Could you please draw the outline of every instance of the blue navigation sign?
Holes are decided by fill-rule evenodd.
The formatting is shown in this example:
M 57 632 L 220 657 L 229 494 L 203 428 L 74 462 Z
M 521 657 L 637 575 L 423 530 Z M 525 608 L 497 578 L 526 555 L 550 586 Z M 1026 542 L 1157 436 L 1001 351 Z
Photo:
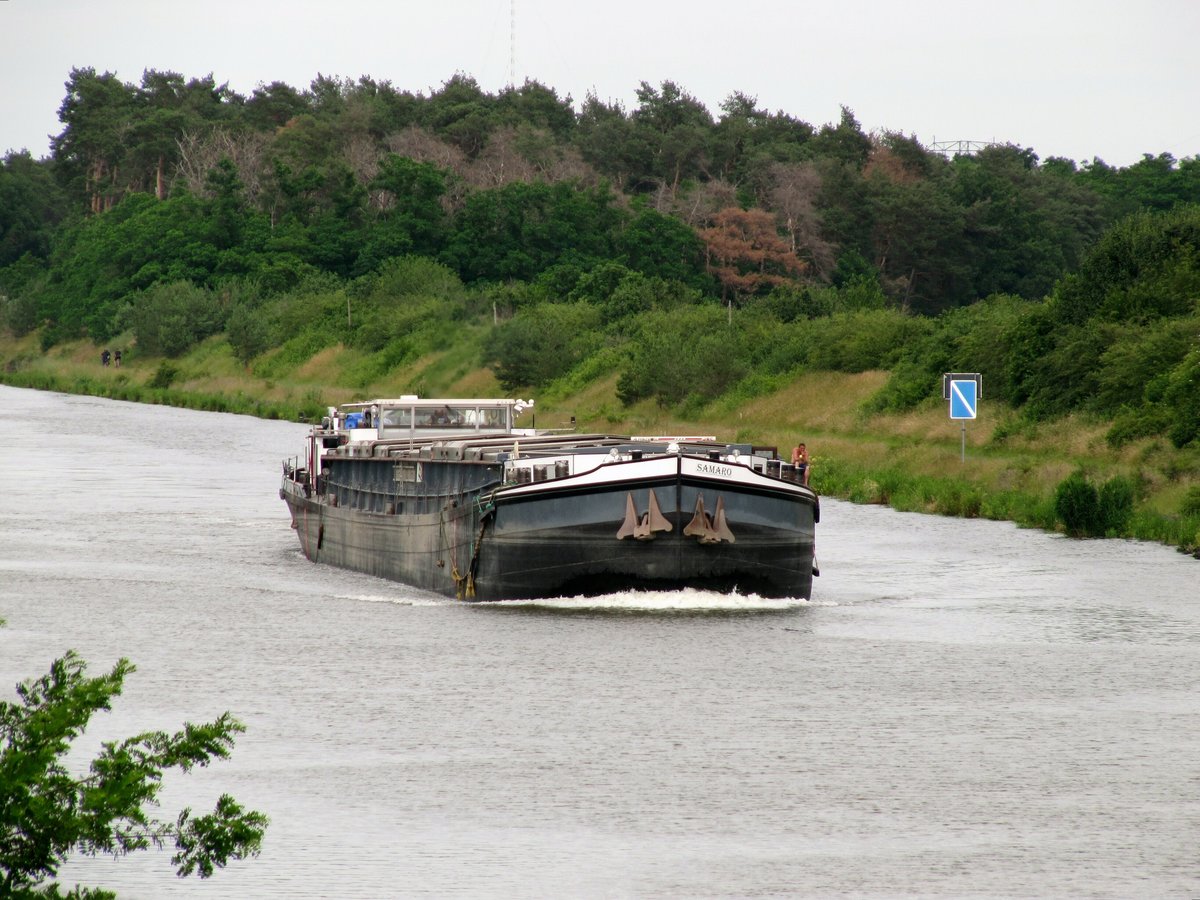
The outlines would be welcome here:
M 977 415 L 978 400 L 975 381 L 951 380 L 950 410 L 949 415 L 952 420 L 963 419 L 975 419 Z
M 947 373 L 943 378 L 943 398 L 949 401 L 949 417 L 953 420 L 965 420 L 977 418 L 979 400 L 982 393 L 981 375 L 977 373 Z
M 977 418 L 978 403 L 982 395 L 982 376 L 978 373 L 946 373 L 943 377 L 943 398 L 949 401 L 949 415 L 951 420 L 962 420 L 962 443 L 961 458 L 965 464 L 966 444 L 966 420 Z

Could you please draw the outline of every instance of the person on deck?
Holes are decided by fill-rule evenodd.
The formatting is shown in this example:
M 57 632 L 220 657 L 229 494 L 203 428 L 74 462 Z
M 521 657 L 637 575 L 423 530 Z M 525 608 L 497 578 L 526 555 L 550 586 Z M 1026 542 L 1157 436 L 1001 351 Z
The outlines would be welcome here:
M 808 486 L 809 482 L 809 466 L 810 462 L 808 453 L 805 443 L 801 442 L 792 450 L 792 465 L 796 466 L 803 485 Z

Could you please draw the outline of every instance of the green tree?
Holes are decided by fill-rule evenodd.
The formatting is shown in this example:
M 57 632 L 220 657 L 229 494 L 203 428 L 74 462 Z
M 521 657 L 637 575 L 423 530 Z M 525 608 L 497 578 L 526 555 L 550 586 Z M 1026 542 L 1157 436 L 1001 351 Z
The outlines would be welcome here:
M 586 303 L 543 304 L 519 310 L 513 318 L 492 332 L 486 351 L 487 361 L 494 366 L 500 385 L 508 392 L 524 387 L 543 387 L 575 366 L 598 347 L 600 314 L 597 309 Z
M 429 163 L 422 163 L 394 154 L 390 154 L 381 161 L 378 173 L 370 184 L 372 190 L 381 192 L 384 208 L 370 227 L 362 250 L 355 265 L 356 273 L 361 274 L 377 269 L 390 258 L 411 254 L 433 256 L 441 249 L 446 230 L 446 216 L 440 201 L 446 191 L 446 173 Z
M 1164 394 L 1165 405 L 1170 409 L 1173 422 L 1168 435 L 1175 446 L 1183 447 L 1193 442 L 1200 442 L 1200 348 L 1192 350 L 1188 355 L 1172 372 Z
M 1078 324 L 1096 316 L 1111 321 L 1148 321 L 1161 317 L 1177 316 L 1191 312 L 1200 290 L 1200 206 L 1183 206 L 1166 213 L 1142 212 L 1122 220 L 1105 232 L 1075 274 L 1063 280 L 1055 292 L 1055 309 L 1062 322 Z
M 244 364 L 248 364 L 252 359 L 267 350 L 270 345 L 270 324 L 264 313 L 253 305 L 244 302 L 235 304 L 231 309 L 226 324 L 227 338 L 236 358 Z
M 291 86 L 279 81 L 275 81 L 267 85 L 261 85 L 254 90 L 244 104 L 243 119 L 252 127 L 262 129 L 273 129 L 280 128 L 297 116 L 311 110 L 308 98 Z
M 26 253 L 23 257 L 7 267 L 0 268 L 0 325 L 8 328 L 17 336 L 26 335 L 42 324 L 42 295 L 48 279 L 43 262 Z
M 553 184 L 515 182 L 500 188 L 471 194 L 457 218 L 443 257 L 466 281 L 519 279 L 527 282 L 556 263 L 572 261 L 590 264 L 613 256 L 612 242 L 622 216 L 607 188 L 584 189 L 566 181 Z
M 752 317 L 740 316 L 731 325 L 727 324 L 725 313 L 715 304 L 708 303 L 669 310 L 653 310 L 641 316 L 638 329 L 630 344 L 628 361 L 618 381 L 616 394 L 627 404 L 651 397 L 664 405 L 676 404 L 690 397 L 705 399 L 715 398 L 728 390 L 749 371 L 752 340 L 758 336 L 746 327 Z
M 893 309 L 863 309 L 852 312 L 836 313 L 830 317 L 801 323 L 800 327 L 812 334 L 812 348 L 808 361 L 814 368 L 850 372 L 893 368 L 905 347 L 916 344 L 933 329 L 927 319 L 906 315 Z
M 34 161 L 27 151 L 22 153 L 10 152 L 0 162 L 0 268 L 7 266 L 28 253 L 45 260 L 50 255 L 54 229 L 66 214 L 65 196 L 53 179 L 50 165 L 43 161 Z
M 963 242 L 964 217 L 962 211 L 940 187 L 930 180 L 894 179 L 876 170 L 867 181 L 873 214 L 872 242 L 881 280 L 887 285 L 896 303 L 904 308 L 929 314 L 969 303 L 979 298 L 973 292 L 972 271 L 965 261 Z
M 445 82 L 440 90 L 432 93 L 423 109 L 423 123 L 440 137 L 459 148 L 469 158 L 474 158 L 484 147 L 490 134 L 497 124 L 496 99 L 482 90 L 474 78 L 459 73 Z
M 643 81 L 637 91 L 639 105 L 631 117 L 633 127 L 629 139 L 637 182 L 635 189 L 648 190 L 661 184 L 674 193 L 684 180 L 698 177 L 704 171 L 713 125 L 712 117 L 702 103 L 670 81 L 663 82 L 660 91 Z
M 698 289 L 711 289 L 711 280 L 704 270 L 704 244 L 694 230 L 679 220 L 644 207 L 626 225 L 617 236 L 616 247 L 625 265 L 646 275 L 679 281 Z
M 1104 228 L 1099 195 L 1078 183 L 1038 169 L 1036 153 L 1014 146 L 986 148 L 974 156 L 958 156 L 952 164 L 952 180 L 946 189 L 961 208 L 962 228 L 973 283 L 970 293 L 977 297 L 997 293 L 1011 293 L 1031 299 L 1042 299 L 1052 288 L 1056 280 L 1079 265 L 1087 249 Z
M 194 345 L 225 327 L 226 313 L 212 292 L 186 281 L 157 284 L 135 296 L 133 302 L 122 314 L 122 324 L 131 328 L 136 338 L 139 350 L 148 355 L 180 356 Z
M 131 189 L 152 192 L 160 200 L 166 198 L 169 174 L 177 166 L 180 156 L 180 142 L 185 134 L 204 132 L 217 122 L 229 119 L 235 102 L 241 99 L 224 85 L 218 86 L 211 75 L 186 81 L 176 72 L 162 72 L 150 69 L 144 72 L 127 141 L 129 149 L 126 179 Z
M 63 132 L 51 139 L 51 152 L 57 164 L 59 177 L 74 197 L 85 202 L 92 213 L 112 207 L 122 194 L 122 172 L 127 153 L 126 139 L 132 127 L 137 103 L 135 88 L 121 82 L 114 73 L 97 74 L 94 68 L 73 68 L 66 84 L 67 94 L 60 107 L 59 118 L 64 126 Z
M 1045 304 L 1026 301 L 1010 295 L 995 295 L 971 305 L 947 311 L 934 320 L 921 317 L 907 318 L 908 328 L 895 334 L 897 362 L 882 364 L 892 370 L 888 383 L 873 402 L 880 409 L 909 409 L 940 392 L 941 374 L 950 371 L 981 371 L 990 398 L 1015 404 L 1029 395 L 1020 393 L 1031 370 L 1049 350 L 1053 338 L 1038 327 L 1039 319 L 1045 319 Z
M 527 80 L 519 87 L 509 86 L 501 91 L 496 100 L 496 117 L 506 124 L 525 124 L 548 130 L 560 140 L 569 140 L 575 126 L 575 116 L 570 97 L 559 98 L 555 90 L 534 80 Z
M 187 724 L 175 735 L 151 731 L 118 741 L 106 742 L 84 776 L 76 776 L 64 760 L 95 712 L 111 710 L 111 699 L 121 693 L 125 678 L 136 669 L 122 658 L 108 674 L 87 678 L 85 662 L 71 651 L 53 662 L 48 674 L 16 686 L 19 702 L 0 701 L 0 897 L 60 897 L 53 879 L 72 851 L 121 855 L 174 842 L 173 862 L 180 877 L 196 873 L 205 879 L 230 861 L 258 855 L 268 819 L 263 813 L 243 809 L 229 794 L 221 795 L 212 813 L 196 817 L 185 807 L 172 822 L 159 820 L 146 810 L 157 805 L 164 772 L 173 769 L 188 770 L 230 756 L 235 736 L 246 728 L 227 712 L 209 724 Z M 71 896 L 98 898 L 114 896 L 106 892 L 85 889 Z
M 859 170 L 864 166 L 871 152 L 871 138 L 863 132 L 853 112 L 849 107 L 842 106 L 838 125 L 827 124 L 822 127 L 808 144 L 808 148 L 814 157 L 830 157 Z
M 627 268 L 619 263 L 609 261 L 600 264 L 586 272 L 579 273 L 572 287 L 564 292 L 568 301 L 582 301 L 599 308 L 606 330 L 622 334 L 630 324 L 636 326 L 636 317 L 653 309 L 671 309 L 696 303 L 700 295 L 681 282 L 646 275 L 639 271 Z
M 605 103 L 593 93 L 589 93 L 581 105 L 575 132 L 575 141 L 582 157 L 599 172 L 610 177 L 619 188 L 626 188 L 633 166 L 630 156 L 630 137 L 633 125 L 619 102 Z
M 1200 156 L 1176 161 L 1170 153 L 1161 153 L 1156 156 L 1144 153 L 1142 160 L 1130 166 L 1116 169 L 1097 159 L 1083 166 L 1075 180 L 1105 197 L 1112 219 L 1144 210 L 1166 211 L 1180 205 L 1200 203 Z
M 161 282 L 184 281 L 207 284 L 221 268 L 228 274 L 236 274 L 240 251 L 222 250 L 222 246 L 238 236 L 227 233 L 215 234 L 213 229 L 227 226 L 220 199 L 211 204 L 184 193 L 160 202 L 145 194 L 134 194 L 110 211 L 79 221 L 60 235 L 48 294 L 53 296 L 52 308 L 46 310 L 65 334 L 77 334 L 85 328 L 92 336 L 103 340 L 112 334 L 118 309 L 133 293 Z
M 1135 405 L 1160 397 L 1170 372 L 1181 363 L 1195 343 L 1200 330 L 1200 321 L 1193 317 L 1160 320 L 1144 326 L 1129 325 L 1122 328 L 1116 342 L 1105 351 L 1097 372 L 1098 387 L 1093 406 L 1098 411 L 1109 414 L 1117 412 L 1122 406 Z

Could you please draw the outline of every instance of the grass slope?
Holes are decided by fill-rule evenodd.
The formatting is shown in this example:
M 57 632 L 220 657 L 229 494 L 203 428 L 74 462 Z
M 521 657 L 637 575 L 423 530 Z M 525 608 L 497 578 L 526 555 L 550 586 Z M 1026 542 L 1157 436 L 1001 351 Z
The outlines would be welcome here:
M 536 397 L 535 422 L 539 428 L 576 428 L 589 432 L 714 434 L 724 439 L 778 447 L 785 453 L 800 439 L 807 443 L 813 458 L 812 486 L 823 494 L 910 511 L 1011 520 L 1023 526 L 1056 529 L 1054 490 L 1069 474 L 1082 470 L 1096 485 L 1118 474 L 1132 480 L 1137 498 L 1134 515 L 1122 535 L 1169 543 L 1200 556 L 1200 450 L 1172 448 L 1165 440 L 1147 439 L 1113 450 L 1104 440 L 1110 423 L 1075 416 L 1040 425 L 1027 424 L 1002 405 L 982 400 L 980 419 L 967 424 L 965 461 L 960 423 L 949 421 L 944 403 L 934 399 L 914 412 L 866 415 L 863 404 L 887 382 L 887 372 L 809 372 L 761 396 L 719 398 L 685 419 L 650 402 L 624 408 L 615 396 L 616 373 L 607 373 L 565 394 L 551 390 Z M 222 337 L 211 339 L 178 360 L 148 359 L 126 350 L 122 368 L 100 367 L 99 348 L 86 341 L 60 345 L 43 354 L 35 335 L 19 339 L 0 335 L 0 380 L 13 385 L 295 420 L 311 419 L 329 405 L 362 398 L 416 393 L 425 396 L 491 397 L 504 395 L 491 372 L 478 366 L 475 346 L 470 341 L 390 370 L 384 377 L 364 383 L 352 373 L 371 369 L 357 352 L 338 347 L 322 350 L 282 377 L 260 378 L 236 361 Z

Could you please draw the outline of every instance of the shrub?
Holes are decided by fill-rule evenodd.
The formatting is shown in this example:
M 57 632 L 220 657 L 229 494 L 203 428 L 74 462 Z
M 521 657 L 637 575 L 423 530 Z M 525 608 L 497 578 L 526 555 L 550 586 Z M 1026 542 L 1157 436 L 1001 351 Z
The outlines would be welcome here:
M 524 386 L 541 387 L 570 370 L 598 348 L 599 339 L 597 330 L 600 318 L 598 309 L 586 303 L 543 304 L 519 311 L 512 319 L 496 328 L 491 335 L 486 349 L 487 361 L 494 366 L 498 380 L 507 392 Z
M 34 330 L 39 325 L 38 308 L 38 294 L 33 291 L 26 291 L 21 294 L 9 298 L 0 293 L 0 325 L 8 328 L 16 337 L 22 337 Z
M 123 311 L 124 323 L 134 332 L 139 349 L 148 355 L 179 356 L 204 339 L 222 330 L 225 325 L 225 312 L 213 292 L 184 281 L 157 284 L 135 296 L 132 305 Z
M 270 347 L 270 332 L 269 325 L 262 313 L 245 304 L 238 304 L 230 312 L 227 323 L 227 337 L 236 359 L 245 365 Z
M 979 488 L 956 481 L 948 481 L 940 486 L 940 490 L 934 501 L 935 511 L 940 514 L 966 518 L 978 518 L 981 514 L 983 503 L 983 495 Z
M 848 313 L 839 313 L 828 319 L 817 320 L 810 326 L 815 339 L 812 344 L 810 364 L 815 368 L 847 372 L 856 372 L 893 367 L 906 346 L 928 335 L 934 328 L 928 321 L 893 310 L 862 310 Z
M 639 317 L 637 334 L 630 343 L 630 357 L 618 381 L 617 394 L 623 403 L 628 404 L 651 397 L 664 405 L 678 404 L 693 394 L 708 400 L 721 396 L 749 372 L 749 340 L 745 327 L 751 317 L 739 315 L 731 325 L 726 324 L 724 311 L 714 305 L 703 305 L 671 311 L 656 310 Z
M 1132 514 L 1135 492 L 1132 482 L 1123 476 L 1114 476 L 1103 484 L 1098 493 L 1098 533 L 1113 536 L 1118 536 L 1124 534 Z
M 158 368 L 148 383 L 148 386 L 155 389 L 166 389 L 170 388 L 177 378 L 179 374 L 178 368 L 167 361 L 163 361 Z
M 1168 385 L 1164 392 L 1164 405 L 1168 406 L 1173 422 L 1168 435 L 1174 445 L 1181 448 L 1200 438 L 1200 347 L 1191 351 L 1185 359 L 1170 373 Z
M 1055 510 L 1069 535 L 1077 537 L 1094 535 L 1098 533 L 1099 523 L 1099 497 L 1095 488 L 1082 473 L 1077 471 L 1060 483 L 1055 491 Z
M 1164 433 L 1171 425 L 1170 412 L 1160 406 L 1142 406 L 1142 407 L 1122 409 L 1115 417 L 1112 425 L 1106 435 L 1106 442 L 1110 447 L 1119 448 L 1130 441 Z

